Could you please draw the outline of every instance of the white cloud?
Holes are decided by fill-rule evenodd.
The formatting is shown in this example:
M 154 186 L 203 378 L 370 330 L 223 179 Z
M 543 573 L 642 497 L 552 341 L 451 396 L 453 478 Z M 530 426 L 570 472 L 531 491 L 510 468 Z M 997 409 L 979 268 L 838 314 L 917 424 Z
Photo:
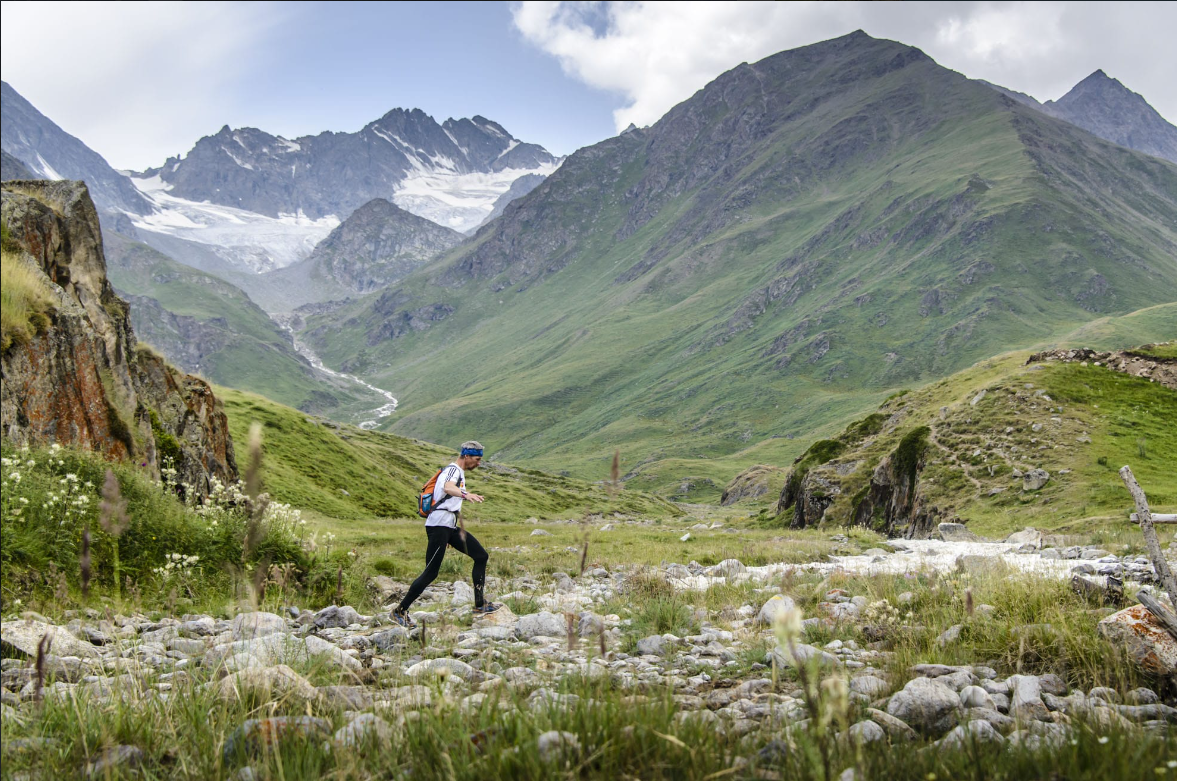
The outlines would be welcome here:
M 168 155 L 188 150 L 195 140 L 192 131 L 235 100 L 234 88 L 237 77 L 265 54 L 261 43 L 284 16 L 272 3 L 94 2 L 3 2 L 0 29 L 0 63 L 3 79 L 65 130 L 81 138 L 116 167 L 141 168 L 160 164 Z
M 613 113 L 618 131 L 632 122 L 640 126 L 651 123 L 720 74 L 743 62 L 752 62 L 779 51 L 849 33 L 860 28 L 873 35 L 918 46 L 946 67 L 1045 99 L 1055 99 L 1099 67 L 1145 97 L 1170 121 L 1177 121 L 1177 90 L 1166 55 L 1171 30 L 1177 29 L 1177 3 L 994 2 L 858 3 L 770 2 L 629 2 L 523 2 L 514 7 L 514 24 L 527 40 L 558 59 L 566 73 L 591 86 L 622 95 L 627 104 Z

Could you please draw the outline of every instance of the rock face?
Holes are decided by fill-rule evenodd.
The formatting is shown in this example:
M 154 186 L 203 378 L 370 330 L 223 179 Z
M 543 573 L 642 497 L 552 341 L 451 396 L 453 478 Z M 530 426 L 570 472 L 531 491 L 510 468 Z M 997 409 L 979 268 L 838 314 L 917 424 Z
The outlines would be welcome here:
M 1159 623 L 1143 605 L 1135 605 L 1101 620 L 1098 626 L 1100 633 L 1125 648 L 1141 667 L 1150 672 L 1177 682 L 1177 641 Z
M 2 194 L 2 216 L 11 236 L 50 283 L 55 308 L 48 330 L 23 345 L 14 344 L 2 358 L 0 431 L 15 444 L 43 445 L 55 442 L 97 452 L 111 459 L 136 458 L 157 475 L 165 460 L 171 459 L 180 480 L 200 494 L 207 492 L 211 476 L 226 482 L 237 478 L 236 462 L 224 412 L 208 384 L 199 378 L 179 373 L 150 351 L 140 349 L 130 323 L 127 304 L 116 295 L 107 278 L 98 216 L 85 183 L 69 181 L 40 181 L 6 185 Z
M 764 465 L 756 465 L 737 475 L 725 488 L 721 498 L 721 505 L 729 506 L 748 499 L 758 499 L 769 492 L 769 482 L 778 476 L 780 470 L 775 467 Z
M 36 175 L 21 161 L 12 155 L 5 151 L 0 151 L 0 180 L 6 181 L 13 180 L 31 180 L 41 178 Z

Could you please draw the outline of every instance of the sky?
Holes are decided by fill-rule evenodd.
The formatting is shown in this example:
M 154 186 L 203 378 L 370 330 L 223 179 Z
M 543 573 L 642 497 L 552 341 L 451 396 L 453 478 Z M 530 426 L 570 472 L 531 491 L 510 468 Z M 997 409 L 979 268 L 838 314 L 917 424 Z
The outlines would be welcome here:
M 227 125 L 256 127 L 289 138 L 330 130 L 354 132 L 393 108 L 420 108 L 439 120 L 480 114 L 498 122 L 517 137 L 563 155 L 613 135 L 631 123 L 646 126 L 729 68 L 782 51 L 859 30 L 919 47 L 944 66 L 1045 100 L 1057 98 L 1098 68 L 1145 97 L 1168 121 L 1177 124 L 1177 81 L 1169 42 L 1177 25 L 1177 3 L 1085 2 L 677 2 L 284 3 L 280 2 L 25 2 L 0 2 L 0 76 L 49 118 L 99 152 L 116 168 L 141 170 L 188 151 L 198 139 Z

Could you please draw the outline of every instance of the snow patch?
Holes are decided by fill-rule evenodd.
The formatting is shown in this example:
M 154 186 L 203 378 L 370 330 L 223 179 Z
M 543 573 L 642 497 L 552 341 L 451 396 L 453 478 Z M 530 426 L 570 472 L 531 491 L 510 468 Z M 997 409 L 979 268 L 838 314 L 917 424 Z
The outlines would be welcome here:
M 37 153 L 37 172 L 46 178 L 52 180 L 61 180 L 65 178 L 54 169 L 44 158 L 40 153 Z
M 148 178 L 131 178 L 132 183 L 158 208 L 154 213 L 146 215 L 129 215 L 137 229 L 176 237 L 210 246 L 216 254 L 235 266 L 253 273 L 259 273 L 287 266 L 305 258 L 341 221 L 333 214 L 314 221 L 302 213 L 281 215 L 275 218 L 236 208 L 206 202 L 199 203 L 172 196 L 166 192 L 171 187 L 155 176 Z
M 520 177 L 529 174 L 548 176 L 559 167 L 555 163 L 532 169 L 509 169 L 488 173 L 464 173 L 426 168 L 416 163 L 392 195 L 394 203 L 409 212 L 462 232 L 476 228 L 493 209 L 494 202 Z

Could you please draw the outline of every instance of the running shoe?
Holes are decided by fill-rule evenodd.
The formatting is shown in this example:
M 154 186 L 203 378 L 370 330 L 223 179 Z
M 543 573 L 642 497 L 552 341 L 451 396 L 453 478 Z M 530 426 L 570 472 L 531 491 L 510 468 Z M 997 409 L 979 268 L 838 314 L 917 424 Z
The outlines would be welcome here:
M 408 629 L 414 629 L 416 625 L 413 619 L 409 616 L 407 612 L 399 609 L 395 609 L 390 612 L 390 619 L 396 624 Z
M 498 611 L 503 605 L 486 601 L 481 607 L 474 607 L 472 612 L 476 615 L 487 615 Z

